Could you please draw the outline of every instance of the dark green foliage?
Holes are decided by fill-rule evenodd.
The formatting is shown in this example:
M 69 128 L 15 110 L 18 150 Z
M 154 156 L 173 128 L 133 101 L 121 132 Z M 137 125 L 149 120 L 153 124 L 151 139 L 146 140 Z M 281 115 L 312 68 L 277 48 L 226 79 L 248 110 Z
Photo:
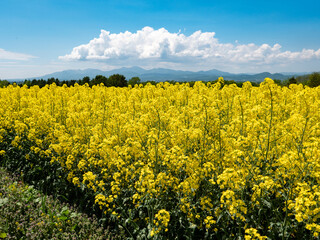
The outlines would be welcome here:
M 293 84 L 297 84 L 298 82 L 296 78 L 294 77 L 292 77 L 288 79 L 288 85 Z
M 127 87 L 128 85 L 128 83 L 125 77 L 125 76 L 119 74 L 115 74 L 113 75 L 112 75 L 108 78 L 106 86 L 109 87 L 113 86 L 118 87 Z
M 295 77 L 292 77 L 285 81 L 287 86 L 288 86 L 291 84 L 301 84 L 306 85 L 310 87 L 315 87 L 320 86 L 320 72 L 313 72 L 315 73 L 303 75 Z
M 136 84 L 140 84 L 141 82 L 140 78 L 138 77 L 133 77 L 128 81 L 128 85 L 135 86 Z
M 273 79 L 273 80 L 277 85 L 282 86 L 283 84 L 281 80 L 277 79 Z
M 89 85 L 90 81 L 90 77 L 87 76 L 83 78 L 81 82 L 79 81 L 80 84 L 83 85 L 86 83 L 88 83 Z M 100 75 L 99 74 L 99 76 L 100 76 Z
M 97 75 L 95 78 L 90 81 L 90 78 L 89 77 L 85 77 L 89 79 L 88 83 L 89 83 L 90 86 L 97 85 L 98 85 L 102 83 L 106 86 L 107 86 L 108 82 L 108 78 L 102 75 Z
M 87 76 L 82 79 L 78 80 L 65 80 L 61 81 L 56 78 L 50 78 L 47 80 L 42 79 L 36 80 L 37 79 L 30 80 L 26 80 L 22 83 L 17 84 L 20 86 L 26 85 L 29 87 L 37 85 L 41 88 L 47 85 L 55 83 L 57 86 L 61 86 L 65 85 L 69 87 L 76 84 L 83 85 L 87 84 L 91 87 L 95 85 L 103 84 L 107 87 L 126 87 L 129 85 L 133 86 L 136 84 L 143 84 L 144 86 L 148 84 L 156 85 L 160 82 L 158 82 L 151 80 L 143 82 L 142 83 L 140 77 L 132 77 L 128 82 L 124 76 L 119 74 L 110 75 L 109 78 L 102 75 L 97 75 L 95 78 L 91 79 Z M 313 87 L 318 84 L 320 85 L 320 81 L 318 78 L 319 73 L 313 73 L 315 74 L 301 76 L 297 77 L 292 77 L 284 81 L 274 79 L 275 83 L 280 86 L 288 86 L 291 84 L 297 84 L 301 83 Z M 167 80 L 168 83 L 173 84 L 177 84 L 188 83 L 192 88 L 197 81 L 183 81 Z M 224 80 L 223 86 L 226 85 L 235 84 L 241 88 L 244 82 L 240 82 L 232 80 Z M 12 83 L 5 80 L 0 80 L 0 88 L 8 85 Z M 211 81 L 203 81 L 201 82 L 214 84 L 219 80 L 213 80 Z M 252 86 L 259 86 L 259 82 L 251 82 Z
M 22 83 L 19 84 L 19 86 L 27 85 L 29 87 L 37 85 L 41 88 L 47 85 L 53 84 L 53 83 L 57 85 L 57 86 L 61 86 L 65 85 L 69 87 L 74 86 L 77 82 L 77 84 L 82 85 L 88 84 L 91 87 L 95 85 L 103 84 L 108 87 L 127 87 L 128 83 L 124 76 L 119 74 L 115 74 L 113 75 L 112 75 L 108 78 L 102 75 L 97 75 L 95 78 L 91 79 L 87 76 L 80 80 L 67 80 L 60 81 L 59 79 L 55 78 L 49 78 L 48 80 L 40 79 L 26 80 Z M 6 86 L 10 84 L 8 81 L 1 81 L 0 79 L 0 87 Z
M 308 86 L 313 87 L 315 87 L 320 86 L 320 72 L 315 72 L 309 75 L 309 77 Z
M 10 83 L 6 80 L 0 80 L 0 88 L 8 86 Z

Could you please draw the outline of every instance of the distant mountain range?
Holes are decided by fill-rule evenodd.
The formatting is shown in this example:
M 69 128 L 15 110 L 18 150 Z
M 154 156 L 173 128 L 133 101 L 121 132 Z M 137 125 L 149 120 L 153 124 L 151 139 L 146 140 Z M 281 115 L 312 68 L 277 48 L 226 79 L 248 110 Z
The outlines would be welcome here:
M 132 67 L 128 68 L 124 67 L 122 68 L 116 69 L 108 71 L 104 71 L 96 69 L 72 70 L 66 70 L 45 75 L 40 77 L 28 78 L 26 79 L 40 79 L 57 78 L 60 80 L 77 80 L 81 79 L 86 76 L 93 78 L 97 75 L 103 75 L 107 77 L 113 74 L 120 74 L 124 75 L 128 79 L 135 77 L 139 77 L 143 81 L 164 81 L 168 80 L 183 81 L 197 81 L 201 80 L 205 81 L 209 81 L 217 79 L 218 77 L 222 77 L 226 80 L 245 81 L 259 82 L 264 80 L 267 77 L 274 79 L 284 80 L 288 78 L 294 76 L 298 76 L 306 73 L 274 73 L 274 74 L 267 72 L 252 74 L 243 73 L 239 74 L 235 74 L 221 71 L 214 69 L 206 71 L 200 71 L 196 72 L 188 71 L 176 70 L 161 68 L 156 68 L 148 70 L 138 67 Z M 25 79 L 11 79 L 11 81 L 22 81 Z

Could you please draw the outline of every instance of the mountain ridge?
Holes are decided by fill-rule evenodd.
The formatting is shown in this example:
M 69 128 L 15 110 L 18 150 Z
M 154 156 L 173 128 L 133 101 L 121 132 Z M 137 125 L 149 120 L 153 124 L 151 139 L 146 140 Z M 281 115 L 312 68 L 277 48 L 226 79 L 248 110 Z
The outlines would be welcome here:
M 294 74 L 274 73 L 267 72 L 255 73 L 231 73 L 222 71 L 215 69 L 204 71 L 199 71 L 195 72 L 191 71 L 177 70 L 162 68 L 145 69 L 140 67 L 123 67 L 116 69 L 105 71 L 91 68 L 85 69 L 72 69 L 60 71 L 44 75 L 39 77 L 35 77 L 22 79 L 8 79 L 11 81 L 22 81 L 24 80 L 57 78 L 60 80 L 77 80 L 81 79 L 86 76 L 93 78 L 97 75 L 103 75 L 107 77 L 114 74 L 120 74 L 124 75 L 128 79 L 135 77 L 139 77 L 143 81 L 164 81 L 168 80 L 183 81 L 211 81 L 216 79 L 222 77 L 226 80 L 244 81 L 248 81 L 259 82 L 263 80 L 268 77 L 274 79 L 284 80 L 290 77 L 295 76 L 299 76 L 299 73 Z

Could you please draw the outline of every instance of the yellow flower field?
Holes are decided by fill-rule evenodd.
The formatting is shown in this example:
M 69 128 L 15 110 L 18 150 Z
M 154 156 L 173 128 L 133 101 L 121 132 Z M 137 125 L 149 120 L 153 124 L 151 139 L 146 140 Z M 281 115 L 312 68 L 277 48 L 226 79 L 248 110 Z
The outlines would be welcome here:
M 318 238 L 320 230 L 320 87 L 311 88 L 293 84 L 288 87 L 280 87 L 268 78 L 258 87 L 254 87 L 247 81 L 241 89 L 234 84 L 223 86 L 223 78 L 215 84 L 197 82 L 194 87 L 184 84 L 159 83 L 155 86 L 151 85 L 122 88 L 95 86 L 58 87 L 53 84 L 40 89 L 36 86 L 30 88 L 14 86 L 0 89 L 0 159 L 8 165 L 11 148 L 19 149 L 25 153 L 25 165 L 33 155 L 45 161 L 61 166 L 69 182 L 83 189 L 91 189 L 95 197 L 94 201 L 104 214 L 124 227 L 132 239 L 223 239 L 289 239 Z

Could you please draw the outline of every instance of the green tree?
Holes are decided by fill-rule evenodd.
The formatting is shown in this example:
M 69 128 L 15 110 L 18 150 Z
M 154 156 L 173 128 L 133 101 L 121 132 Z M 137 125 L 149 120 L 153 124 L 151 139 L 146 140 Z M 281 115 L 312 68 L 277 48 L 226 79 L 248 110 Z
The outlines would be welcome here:
M 309 75 L 309 77 L 308 86 L 313 87 L 315 87 L 320 86 L 320 72 L 315 72 Z
M 103 83 L 105 85 L 107 84 L 108 78 L 102 75 L 98 75 L 93 79 L 92 80 L 90 83 L 90 86 L 97 85 L 101 83 Z
M 49 85 L 55 82 L 55 78 L 52 77 L 52 78 L 47 79 L 47 84 L 49 84 Z
M 8 86 L 10 83 L 6 80 L 0 80 L 0 88 Z
M 118 74 L 113 74 L 115 75 L 111 75 L 108 79 L 106 86 L 124 87 L 128 86 L 128 83 L 125 77 L 125 76 Z
M 31 85 L 31 81 L 27 79 L 25 79 L 25 82 L 24 80 L 23 85 L 27 85 L 29 88 Z
M 298 82 L 296 78 L 294 77 L 292 77 L 288 79 L 288 85 L 293 84 L 297 84 Z
M 88 83 L 89 85 L 90 81 L 90 77 L 86 76 L 84 77 L 83 78 L 83 79 L 79 81 L 79 85 L 85 85 L 83 84 Z
M 141 79 L 138 77 L 133 77 L 128 81 L 128 85 L 135 86 L 135 84 L 140 84 L 141 83 Z
M 274 79 L 274 81 L 277 85 L 282 86 L 282 81 L 278 79 Z

